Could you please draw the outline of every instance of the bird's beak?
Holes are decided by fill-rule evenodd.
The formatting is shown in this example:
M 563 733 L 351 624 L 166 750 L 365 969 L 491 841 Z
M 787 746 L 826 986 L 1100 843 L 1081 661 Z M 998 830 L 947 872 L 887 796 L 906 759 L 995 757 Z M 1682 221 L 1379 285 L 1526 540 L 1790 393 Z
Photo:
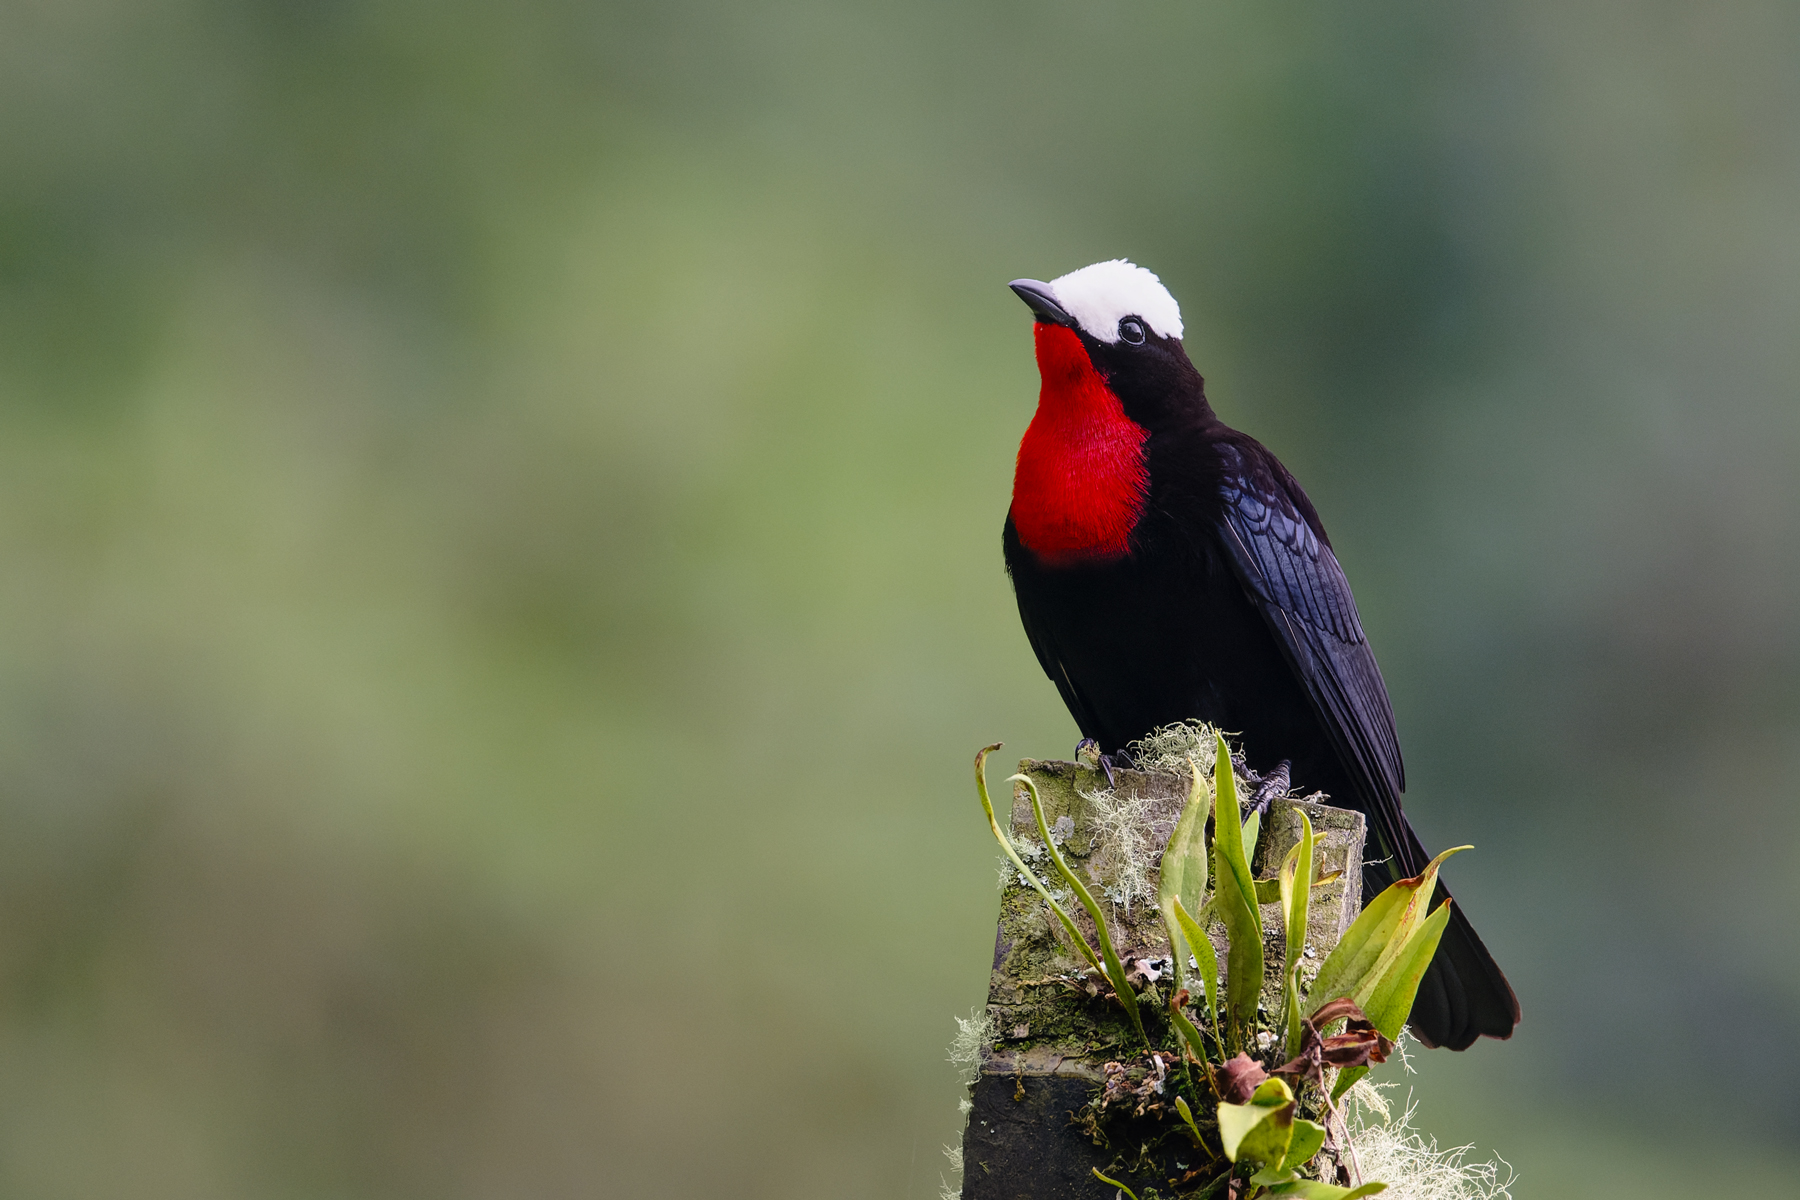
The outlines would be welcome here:
M 1056 300 L 1048 284 L 1033 279 L 1016 279 L 1008 285 L 1035 313 L 1038 321 L 1072 328 L 1077 322 Z

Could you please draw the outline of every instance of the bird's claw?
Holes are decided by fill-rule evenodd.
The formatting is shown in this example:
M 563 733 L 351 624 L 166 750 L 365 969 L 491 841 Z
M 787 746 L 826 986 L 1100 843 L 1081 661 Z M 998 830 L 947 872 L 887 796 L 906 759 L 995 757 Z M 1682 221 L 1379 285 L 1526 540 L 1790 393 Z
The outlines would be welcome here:
M 1291 788 L 1290 760 L 1284 760 L 1258 780 L 1248 802 L 1246 816 L 1251 813 L 1265 815 L 1274 800 L 1286 796 Z
M 1109 755 L 1102 755 L 1100 760 L 1101 766 L 1107 777 L 1109 787 L 1115 786 L 1114 772 L 1115 768 L 1123 770 L 1135 769 L 1136 764 L 1126 751 L 1121 750 Z
M 1105 775 L 1109 789 L 1116 785 L 1115 769 L 1131 769 L 1134 765 L 1133 761 L 1125 751 L 1121 750 L 1109 755 L 1102 752 L 1098 742 L 1091 738 L 1084 738 L 1077 745 L 1075 751 L 1076 761 L 1091 770 L 1099 770 Z

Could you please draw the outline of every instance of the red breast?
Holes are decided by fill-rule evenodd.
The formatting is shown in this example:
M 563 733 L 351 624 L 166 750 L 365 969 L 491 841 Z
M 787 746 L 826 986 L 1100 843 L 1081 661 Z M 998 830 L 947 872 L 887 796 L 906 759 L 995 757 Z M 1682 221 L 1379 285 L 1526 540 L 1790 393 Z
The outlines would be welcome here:
M 1115 560 L 1129 553 L 1129 537 L 1144 508 L 1149 482 L 1143 447 L 1149 433 L 1126 416 L 1120 401 L 1093 366 L 1079 336 L 1070 328 L 1038 321 L 1034 331 L 1041 384 L 1038 408 L 1022 440 L 1016 466 L 1011 516 L 1022 544 L 1047 566 L 1070 566 Z

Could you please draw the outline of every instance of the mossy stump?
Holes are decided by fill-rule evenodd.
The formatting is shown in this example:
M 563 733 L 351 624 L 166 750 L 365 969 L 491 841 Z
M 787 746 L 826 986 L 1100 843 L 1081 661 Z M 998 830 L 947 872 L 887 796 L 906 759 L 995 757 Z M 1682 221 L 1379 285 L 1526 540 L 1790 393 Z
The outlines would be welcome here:
M 1105 1065 L 1140 1051 L 1126 1013 L 1104 988 L 1079 987 L 1082 962 L 1037 894 L 1012 872 L 1002 894 L 987 1009 L 996 1037 L 982 1052 L 963 1148 L 963 1200 L 1100 1200 L 1112 1193 L 1091 1174 L 1095 1168 L 1138 1189 L 1168 1190 L 1188 1168 L 1181 1142 L 1115 1122 L 1100 1128 L 1082 1115 L 1105 1079 Z M 1052 833 L 1074 871 L 1086 874 L 1097 897 L 1105 891 L 1115 945 L 1143 986 L 1136 999 L 1147 1028 L 1163 1031 L 1173 964 L 1154 901 L 1156 864 L 1187 798 L 1189 782 L 1178 775 L 1115 771 L 1113 796 L 1126 802 L 1123 827 L 1116 802 L 1106 830 L 1089 798 L 1107 787 L 1104 775 L 1076 762 L 1024 760 L 1019 767 L 1038 787 Z M 1299 837 L 1302 810 L 1314 825 L 1319 874 L 1342 873 L 1312 891 L 1303 977 L 1310 979 L 1361 908 L 1360 871 L 1366 828 L 1362 814 L 1314 802 L 1277 798 L 1269 809 L 1253 866 L 1259 878 L 1270 876 Z M 1056 886 L 1023 785 L 1015 785 L 1011 816 L 1011 839 L 1053 890 Z M 1283 925 L 1274 904 L 1264 910 L 1269 968 L 1262 1005 L 1273 1011 L 1280 1003 Z M 1223 964 L 1226 949 L 1223 925 L 1216 922 L 1208 929 Z M 1091 920 L 1079 905 L 1066 906 L 1091 939 Z

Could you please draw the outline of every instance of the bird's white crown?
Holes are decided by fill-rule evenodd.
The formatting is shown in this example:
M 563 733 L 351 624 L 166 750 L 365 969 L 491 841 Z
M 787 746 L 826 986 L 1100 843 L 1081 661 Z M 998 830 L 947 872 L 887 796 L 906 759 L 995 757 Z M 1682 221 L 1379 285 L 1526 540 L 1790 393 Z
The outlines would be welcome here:
M 1100 342 L 1113 343 L 1119 340 L 1118 324 L 1126 316 L 1140 317 L 1158 337 L 1181 338 L 1183 329 L 1179 305 L 1153 272 L 1120 258 L 1091 264 L 1051 281 L 1049 286 L 1059 304 L 1078 322 L 1082 330 Z

